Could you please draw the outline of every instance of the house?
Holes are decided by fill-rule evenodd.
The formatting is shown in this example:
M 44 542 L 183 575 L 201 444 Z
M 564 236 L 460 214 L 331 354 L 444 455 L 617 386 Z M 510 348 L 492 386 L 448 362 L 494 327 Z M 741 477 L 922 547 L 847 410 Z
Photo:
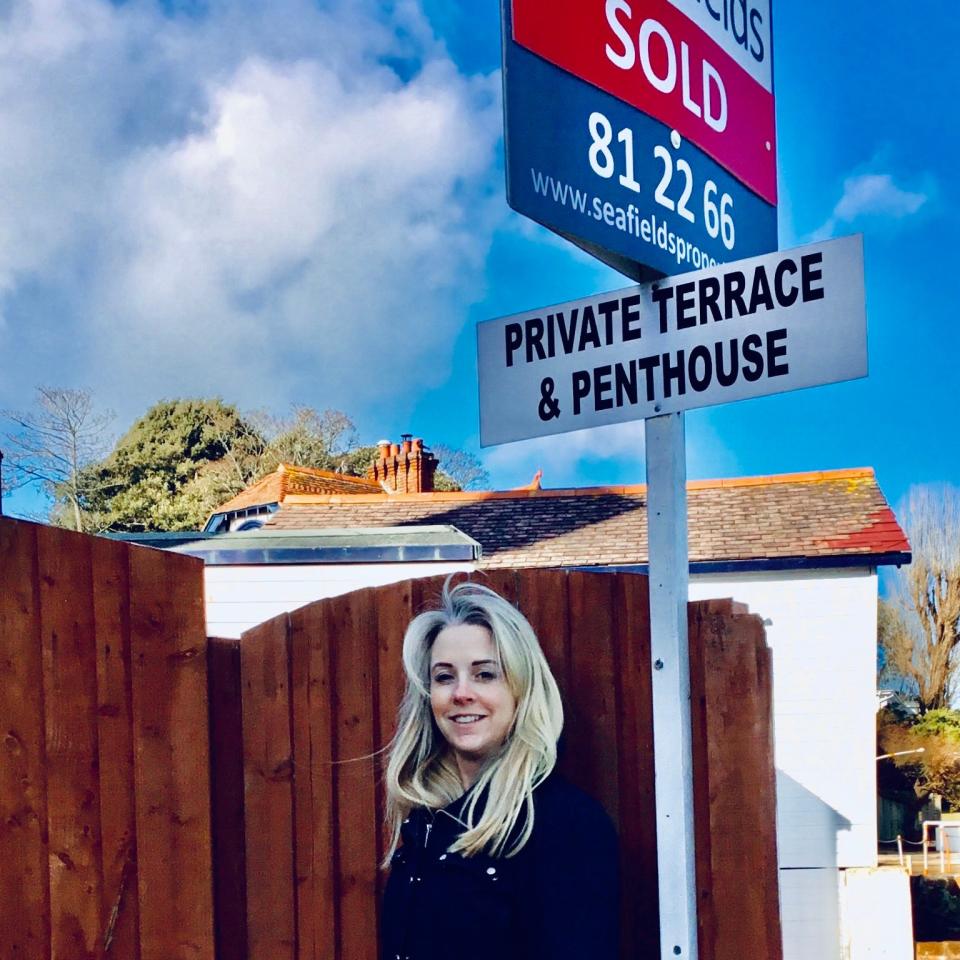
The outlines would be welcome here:
M 259 528 L 288 496 L 300 494 L 378 494 L 383 492 L 382 485 L 375 480 L 357 477 L 309 467 L 280 463 L 275 470 L 228 501 L 208 521 L 204 532 L 212 533 L 235 532 Z
M 909 545 L 869 468 L 688 483 L 690 598 L 733 597 L 764 617 L 774 662 L 774 704 L 779 856 L 785 960 L 840 960 L 844 869 L 876 866 L 875 673 L 878 566 L 910 562 Z M 431 488 L 436 461 L 422 443 L 408 437 L 399 445 L 384 443 L 366 481 L 326 487 L 345 479 L 316 477 L 285 467 L 224 505 L 212 516 L 205 537 L 172 548 L 206 559 L 209 630 L 231 636 L 281 611 L 356 588 L 442 572 L 525 566 L 647 572 L 646 488 L 642 485 L 555 490 L 541 489 L 539 479 L 524 489 L 492 492 L 437 492 Z

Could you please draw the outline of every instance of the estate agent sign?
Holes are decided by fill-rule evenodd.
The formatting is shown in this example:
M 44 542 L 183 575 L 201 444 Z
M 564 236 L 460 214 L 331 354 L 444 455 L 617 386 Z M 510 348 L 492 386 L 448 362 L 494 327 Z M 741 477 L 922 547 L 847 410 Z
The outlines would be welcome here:
M 777 248 L 776 204 L 777 192 L 770 0 L 503 0 L 505 130 L 508 201 L 516 210 L 545 225 L 636 279 L 686 272 L 764 253 Z
M 645 419 L 652 681 L 661 958 L 694 960 L 698 957 L 687 610 L 688 572 L 684 414 L 689 409 L 867 375 L 862 243 L 858 236 L 777 253 L 777 187 L 770 0 L 502 0 L 507 199 L 514 209 L 558 233 L 635 280 L 655 282 L 478 324 L 481 442 L 484 446 L 619 422 Z

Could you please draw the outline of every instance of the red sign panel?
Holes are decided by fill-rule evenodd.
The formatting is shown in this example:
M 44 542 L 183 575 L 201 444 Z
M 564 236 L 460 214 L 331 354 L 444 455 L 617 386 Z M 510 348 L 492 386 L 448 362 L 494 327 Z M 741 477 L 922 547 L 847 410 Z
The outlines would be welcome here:
M 513 0 L 513 38 L 518 44 L 551 63 L 666 124 L 711 156 L 714 160 L 771 204 L 777 203 L 774 97 L 714 40 L 668 0 L 592 0 Z

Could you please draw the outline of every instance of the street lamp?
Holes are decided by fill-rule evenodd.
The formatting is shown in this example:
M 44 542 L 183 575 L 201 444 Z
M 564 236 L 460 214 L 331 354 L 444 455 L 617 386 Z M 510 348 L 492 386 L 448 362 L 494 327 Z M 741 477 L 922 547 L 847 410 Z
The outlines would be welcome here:
M 924 747 L 880 755 L 875 758 L 877 761 L 893 757 L 926 752 Z

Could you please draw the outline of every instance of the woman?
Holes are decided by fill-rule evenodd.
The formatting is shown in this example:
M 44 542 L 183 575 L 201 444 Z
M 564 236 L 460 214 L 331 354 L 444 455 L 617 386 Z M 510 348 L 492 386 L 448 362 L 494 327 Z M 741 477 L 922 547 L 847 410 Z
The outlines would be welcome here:
M 618 953 L 617 841 L 611 822 L 597 803 L 553 772 L 563 720 L 559 691 L 530 625 L 513 606 L 488 588 L 466 582 L 452 588 L 447 580 L 439 609 L 421 614 L 408 626 L 402 650 L 407 683 L 386 774 L 391 868 L 382 911 L 383 960 L 614 960 Z

